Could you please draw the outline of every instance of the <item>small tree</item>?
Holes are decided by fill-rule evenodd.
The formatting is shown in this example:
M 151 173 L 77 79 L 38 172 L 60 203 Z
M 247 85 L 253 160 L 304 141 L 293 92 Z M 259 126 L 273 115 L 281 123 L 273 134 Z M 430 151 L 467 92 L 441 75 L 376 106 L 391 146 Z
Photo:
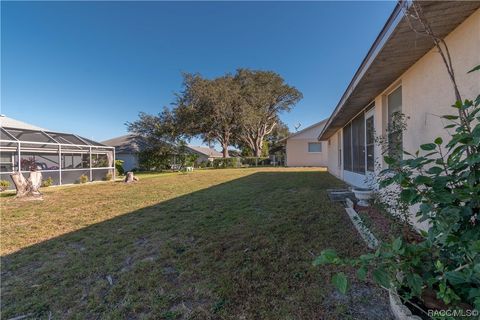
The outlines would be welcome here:
M 134 134 L 134 138 L 139 150 L 138 156 L 139 160 L 139 164 L 141 168 L 148 170 L 152 169 L 161 170 L 169 168 L 172 163 L 173 159 L 177 152 L 177 145 L 183 143 L 185 138 L 184 130 L 177 125 L 178 121 L 174 112 L 165 107 L 162 112 L 157 115 L 151 115 L 144 113 L 139 113 L 139 119 L 131 123 L 127 123 L 128 130 Z

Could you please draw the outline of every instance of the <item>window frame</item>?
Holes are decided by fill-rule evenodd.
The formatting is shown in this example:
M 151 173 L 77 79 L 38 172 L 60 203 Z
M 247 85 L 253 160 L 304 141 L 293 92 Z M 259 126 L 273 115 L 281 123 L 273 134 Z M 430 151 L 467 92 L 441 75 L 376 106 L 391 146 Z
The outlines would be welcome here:
M 386 128 L 390 130 L 391 123 L 392 117 L 391 119 L 391 114 L 398 112 L 403 112 L 403 89 L 402 84 L 398 84 L 398 85 L 394 87 L 385 94 L 386 110 L 385 108 L 386 114 Z M 387 133 L 388 155 L 389 157 L 398 158 L 399 160 L 403 159 L 403 135 L 401 132 Z M 391 95 L 397 92 L 400 89 L 400 110 L 390 113 L 390 103 L 389 99 Z M 396 155 L 391 148 L 391 142 L 392 144 L 391 137 L 398 137 L 399 143 L 399 151 Z M 400 135 L 397 134 L 400 133 Z
M 339 151 L 343 157 L 343 161 L 338 165 L 344 170 L 355 174 L 368 175 L 366 174 L 373 171 L 368 169 L 367 150 L 367 120 L 373 117 L 373 129 L 375 126 L 375 103 L 374 101 L 370 103 L 351 119 L 341 130 L 342 136 L 342 147 Z M 363 131 L 360 133 L 363 139 L 363 158 L 360 154 L 360 149 L 356 150 L 354 147 L 354 131 L 356 131 L 353 125 L 354 121 L 358 121 L 359 116 L 363 118 Z M 373 147 L 373 158 L 375 158 L 375 152 Z M 357 136 L 356 141 L 362 142 Z M 348 148 L 349 154 L 344 154 Z M 363 166 L 362 164 L 359 159 L 363 159 Z M 345 145 L 349 142 L 349 146 Z M 354 153 L 355 149 L 358 153 Z M 357 164 L 355 158 L 357 158 Z
M 323 147 L 321 142 L 308 142 L 307 145 L 307 152 L 310 153 L 322 153 L 323 149 Z M 320 151 L 310 151 L 310 145 L 319 145 L 320 147 Z
M 375 113 L 375 109 L 371 109 L 365 112 L 365 165 L 366 173 L 375 171 Z M 369 144 L 369 138 L 367 122 L 367 121 L 371 120 L 372 124 L 371 129 L 372 129 L 371 136 L 371 141 Z M 370 147 L 372 151 L 372 157 L 371 170 L 370 170 L 368 152 L 369 148 Z

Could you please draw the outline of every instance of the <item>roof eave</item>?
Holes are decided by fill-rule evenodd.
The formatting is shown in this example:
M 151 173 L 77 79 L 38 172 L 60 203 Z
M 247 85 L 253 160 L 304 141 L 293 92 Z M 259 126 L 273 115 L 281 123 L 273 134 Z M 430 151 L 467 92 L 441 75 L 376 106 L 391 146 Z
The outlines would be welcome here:
M 360 80 L 368 69 L 376 56 L 385 44 L 403 17 L 401 4 L 398 2 L 390 16 L 360 65 L 338 103 L 318 137 L 318 140 L 325 140 L 332 136 L 324 137 L 324 136 L 334 118 L 338 113 L 347 99 L 351 94 Z

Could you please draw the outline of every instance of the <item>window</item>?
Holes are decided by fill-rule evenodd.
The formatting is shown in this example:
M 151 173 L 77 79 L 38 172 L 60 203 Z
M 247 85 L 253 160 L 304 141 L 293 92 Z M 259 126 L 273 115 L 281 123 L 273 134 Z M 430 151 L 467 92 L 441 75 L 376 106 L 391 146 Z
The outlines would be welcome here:
M 387 100 L 388 112 L 388 149 L 389 156 L 398 159 L 402 159 L 402 151 L 403 147 L 402 130 L 398 128 L 394 125 L 394 120 L 398 119 L 398 116 L 401 115 L 402 109 L 402 88 L 400 87 L 395 90 L 389 95 Z
M 366 154 L 367 170 L 370 171 L 374 171 L 374 118 L 375 117 L 371 116 L 366 119 L 365 124 L 366 122 Z
M 351 124 L 350 122 L 348 125 L 343 128 L 343 141 L 344 155 L 343 159 L 344 163 L 344 170 L 351 171 L 353 171 L 352 162 L 352 152 L 351 133 L 352 129 Z
M 355 118 L 352 122 L 352 148 L 353 172 L 365 174 L 365 126 L 364 113 Z
M 311 153 L 317 153 L 322 152 L 322 146 L 321 142 L 312 142 L 308 143 L 308 152 Z
M 339 131 L 337 135 L 338 135 L 337 144 L 338 142 L 338 167 L 340 168 L 342 164 L 342 143 L 341 132 Z
M 344 170 L 362 174 L 365 174 L 367 170 L 369 171 L 373 171 L 374 163 L 374 118 L 370 111 L 367 120 L 365 114 L 363 112 L 355 118 L 343 128 L 343 166 Z M 366 108 L 371 110 L 374 106 L 373 104 Z M 339 149 L 339 158 L 340 160 L 341 149 Z

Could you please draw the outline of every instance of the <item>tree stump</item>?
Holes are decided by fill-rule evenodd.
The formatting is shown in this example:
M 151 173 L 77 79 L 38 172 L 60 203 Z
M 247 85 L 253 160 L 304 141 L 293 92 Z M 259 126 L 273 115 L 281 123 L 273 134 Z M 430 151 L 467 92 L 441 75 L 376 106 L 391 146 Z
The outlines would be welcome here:
M 16 190 L 16 198 L 27 200 L 43 200 L 43 197 L 39 190 L 42 180 L 42 176 L 41 172 L 31 171 L 28 180 L 19 172 L 15 172 L 10 175 L 15 186 Z
M 127 172 L 124 182 L 126 183 L 130 183 L 134 182 L 139 181 L 138 177 L 135 177 L 133 172 Z

